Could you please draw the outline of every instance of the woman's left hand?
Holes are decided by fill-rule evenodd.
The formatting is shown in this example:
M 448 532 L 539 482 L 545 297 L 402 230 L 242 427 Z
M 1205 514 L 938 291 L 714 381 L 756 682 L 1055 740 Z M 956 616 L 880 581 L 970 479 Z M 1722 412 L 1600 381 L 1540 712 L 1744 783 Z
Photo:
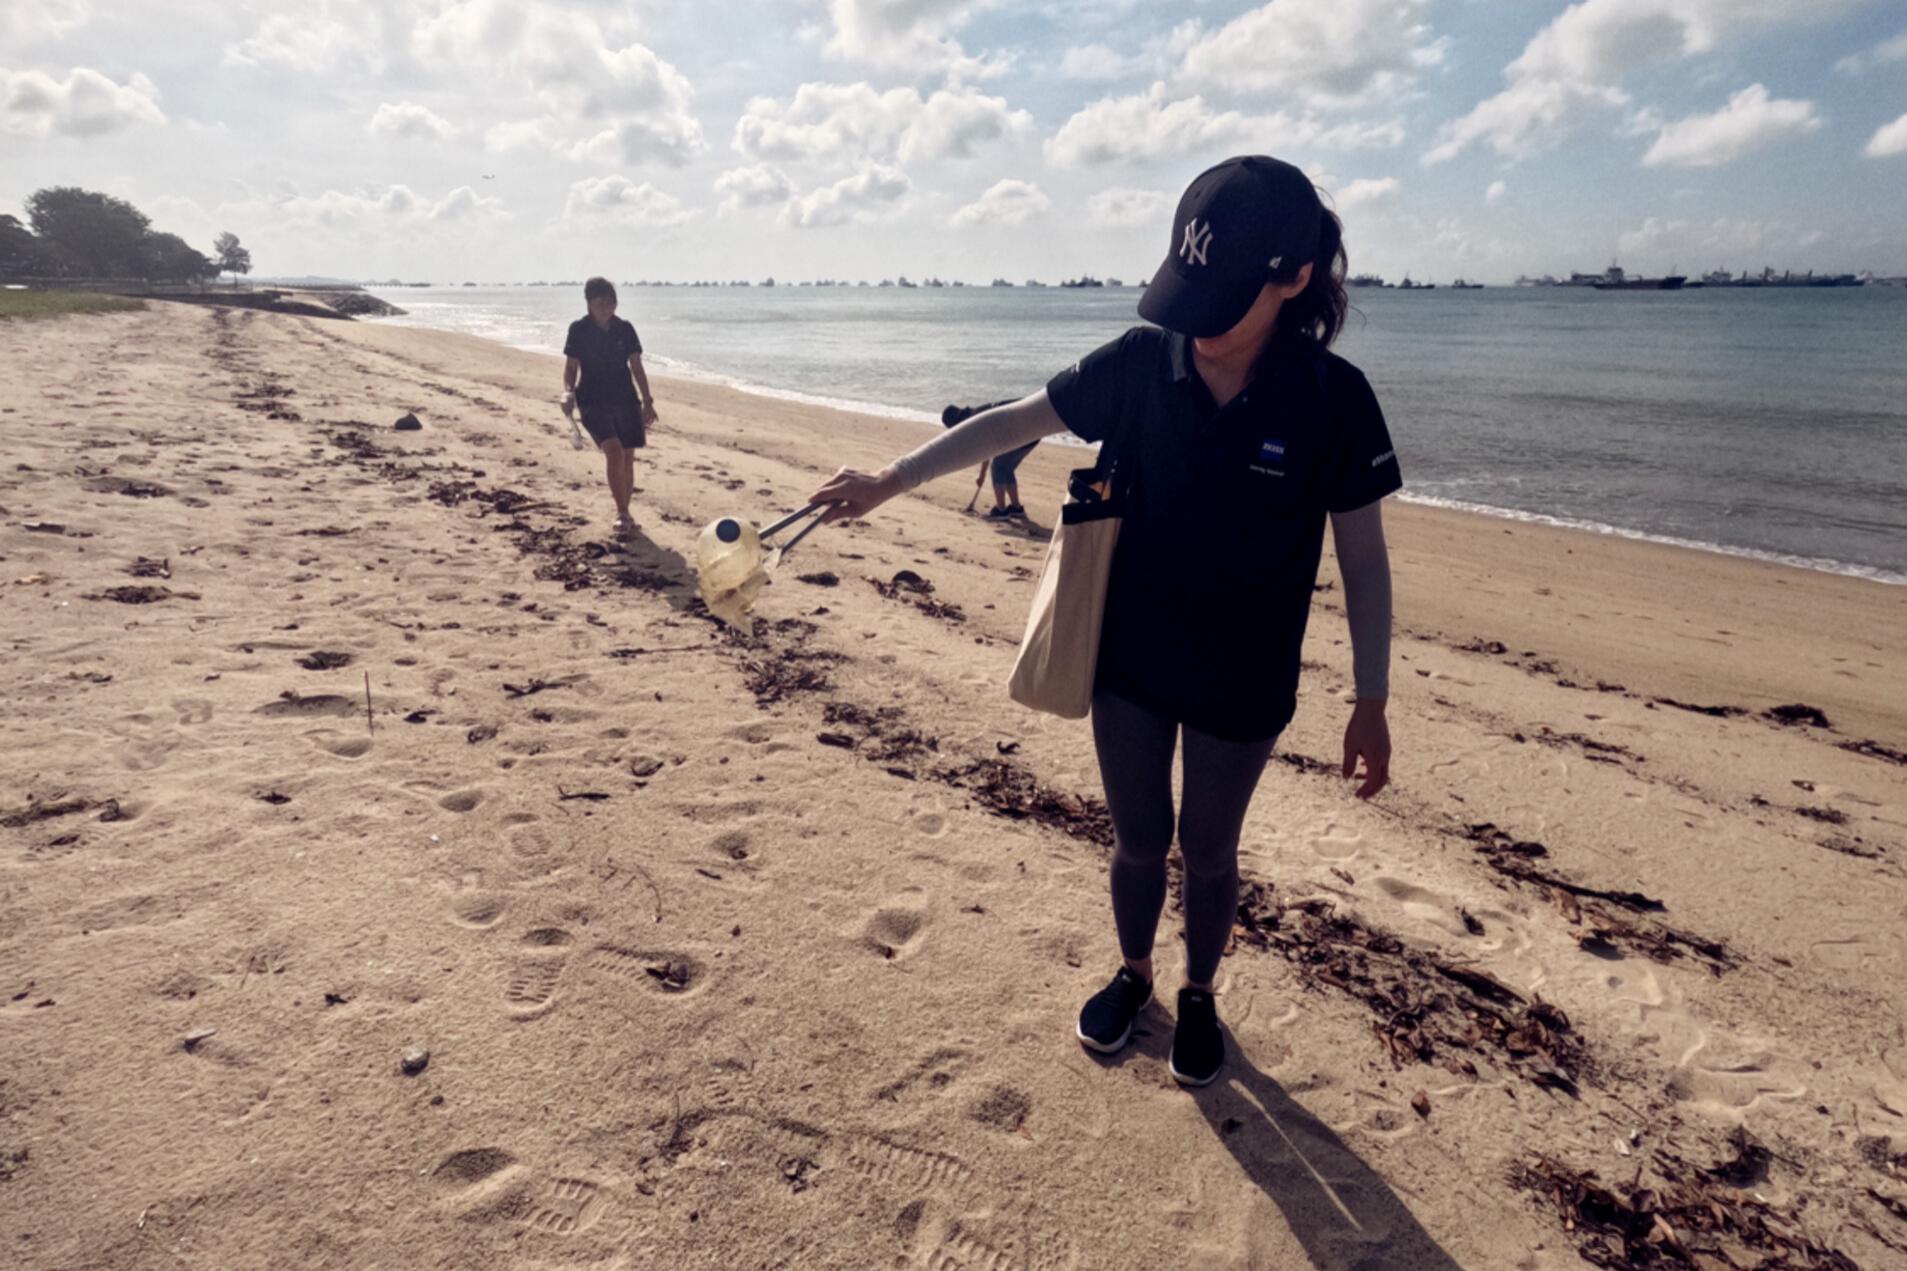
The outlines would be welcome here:
M 642 412 L 642 418 L 645 426 L 654 424 L 658 422 L 659 416 L 652 397 L 649 401 L 643 403 Z
M 1370 799 L 1388 785 L 1388 769 L 1391 756 L 1391 745 L 1385 713 L 1385 701 L 1381 699 L 1364 699 L 1356 702 L 1344 738 L 1342 774 L 1345 779 L 1353 779 L 1358 760 L 1362 759 L 1364 764 L 1363 781 L 1355 793 L 1362 799 Z

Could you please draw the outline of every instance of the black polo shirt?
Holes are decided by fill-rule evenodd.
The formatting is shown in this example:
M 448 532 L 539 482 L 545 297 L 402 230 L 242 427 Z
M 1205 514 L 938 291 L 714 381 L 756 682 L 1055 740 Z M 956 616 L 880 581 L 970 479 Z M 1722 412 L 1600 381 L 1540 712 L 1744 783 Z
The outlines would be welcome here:
M 583 369 L 576 393 L 577 404 L 587 406 L 634 405 L 638 400 L 628 364 L 629 357 L 643 351 L 634 325 L 623 319 L 613 316 L 606 328 L 598 325 L 590 316 L 573 321 L 569 328 L 564 349 L 565 356 L 578 358 Z
M 1301 649 L 1320 560 L 1327 513 L 1365 507 L 1402 487 L 1400 471 L 1378 402 L 1361 371 L 1304 337 L 1274 337 L 1253 380 L 1221 410 L 1194 368 L 1190 338 L 1155 328 L 1138 326 L 1050 380 L 1047 395 L 1069 429 L 1086 441 L 1102 442 L 1124 427 L 1134 481 L 1116 549 L 1099 654 L 1097 686 L 1222 739 L 1259 742 L 1282 731 L 1295 711 Z

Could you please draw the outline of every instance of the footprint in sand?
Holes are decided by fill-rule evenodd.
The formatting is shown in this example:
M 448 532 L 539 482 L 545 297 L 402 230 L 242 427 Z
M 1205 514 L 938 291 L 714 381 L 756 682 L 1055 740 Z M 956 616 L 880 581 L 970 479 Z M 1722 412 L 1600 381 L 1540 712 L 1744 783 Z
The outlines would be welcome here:
M 601 944 L 592 949 L 584 962 L 590 971 L 608 977 L 609 981 L 625 989 L 634 989 L 666 997 L 685 997 L 700 991 L 706 985 L 707 973 L 705 964 L 693 955 L 674 951 L 648 951 L 617 944 Z
M 874 911 L 865 924 L 860 937 L 862 945 L 886 960 L 903 960 L 918 951 L 930 918 L 927 894 L 917 889 L 908 889 L 900 895 Z
M 171 704 L 177 715 L 177 723 L 182 726 L 195 726 L 209 722 L 214 712 L 213 702 L 201 699 L 184 698 L 174 700 Z
M 567 933 L 555 928 L 540 928 L 527 933 L 521 942 L 522 952 L 511 964 L 504 990 L 505 1009 L 512 1018 L 527 1021 L 548 1013 L 555 1005 L 561 980 L 569 959 L 563 951 L 571 941 Z
M 1079 1265 L 1078 1251 L 1050 1218 L 1035 1214 L 1029 1206 L 1014 1201 L 981 1213 L 956 1213 L 938 1196 L 918 1197 L 901 1208 L 893 1225 L 906 1265 L 931 1271 L 955 1268 L 983 1268 L 989 1271 L 1070 1271 Z
M 1380 875 L 1372 879 L 1373 885 L 1398 902 L 1406 915 L 1433 926 L 1452 936 L 1464 936 L 1469 933 L 1456 912 L 1455 902 L 1448 897 L 1397 878 Z
M 493 892 L 471 891 L 459 895 L 450 902 L 450 908 L 454 922 L 461 926 L 478 930 L 487 930 L 497 925 L 508 910 L 509 902 L 507 897 Z
M 937 1047 L 917 1061 L 902 1075 L 876 1090 L 874 1096 L 877 1101 L 896 1102 L 909 1095 L 942 1091 L 975 1065 L 975 1052 L 968 1045 L 949 1045 Z
M 556 852 L 554 840 L 548 831 L 538 824 L 519 824 L 508 834 L 507 841 L 510 852 L 519 870 L 526 875 L 532 876 L 553 874 L 563 868 L 564 863 Z
M 439 806 L 454 813 L 466 813 L 475 809 L 484 800 L 484 792 L 479 789 L 468 789 L 448 794 L 438 800 Z
M 531 1230 L 559 1236 L 575 1235 L 588 1229 L 601 1218 L 606 1207 L 606 1198 L 600 1185 L 590 1180 L 576 1177 L 565 1177 L 552 1180 L 538 1190 L 523 1219 L 523 1225 Z
M 1329 863 L 1340 864 L 1356 860 L 1361 854 L 1363 837 L 1361 833 L 1344 827 L 1335 822 L 1329 822 L 1322 833 L 1311 838 L 1312 849 L 1319 857 Z
M 373 750 L 373 743 L 368 737 L 355 737 L 332 730 L 320 729 L 306 734 L 318 748 L 332 755 L 347 759 L 359 759 Z
M 515 1164 L 516 1158 L 510 1153 L 499 1148 L 483 1147 L 457 1151 L 446 1157 L 431 1174 L 432 1181 L 438 1186 L 451 1189 L 466 1189 L 485 1182 Z

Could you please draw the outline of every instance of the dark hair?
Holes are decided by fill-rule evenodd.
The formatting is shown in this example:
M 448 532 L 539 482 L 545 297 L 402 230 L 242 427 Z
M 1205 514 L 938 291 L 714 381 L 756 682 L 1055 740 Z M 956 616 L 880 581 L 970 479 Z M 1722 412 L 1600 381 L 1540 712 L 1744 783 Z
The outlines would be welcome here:
M 617 302 L 617 293 L 613 284 L 607 279 L 600 276 L 588 278 L 584 285 L 584 292 L 586 303 L 594 300 L 599 296 L 606 296 L 611 300 L 612 304 Z
M 1277 318 L 1280 331 L 1299 333 L 1315 340 L 1327 348 L 1343 330 L 1349 308 L 1349 300 L 1345 287 L 1349 261 L 1342 240 L 1342 223 L 1330 209 L 1322 209 L 1319 246 L 1311 277 L 1304 290 L 1284 303 Z M 1295 269 L 1289 277 L 1272 281 L 1289 281 L 1296 276 Z

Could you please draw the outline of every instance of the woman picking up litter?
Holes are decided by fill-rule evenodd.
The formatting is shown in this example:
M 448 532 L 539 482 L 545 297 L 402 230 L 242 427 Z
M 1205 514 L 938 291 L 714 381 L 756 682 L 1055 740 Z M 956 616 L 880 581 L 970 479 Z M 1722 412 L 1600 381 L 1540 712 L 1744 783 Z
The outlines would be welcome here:
M 1392 593 L 1379 504 L 1402 486 L 1399 468 L 1376 398 L 1361 372 L 1329 350 L 1348 309 L 1341 224 L 1298 168 L 1254 155 L 1230 160 L 1200 175 L 1184 193 L 1174 220 L 1170 252 L 1137 306 L 1156 327 L 1135 327 L 1053 378 L 1043 392 L 981 414 L 873 474 L 843 470 L 812 496 L 835 519 L 858 517 L 920 484 L 1064 428 L 1091 442 L 1119 442 L 1111 481 L 1122 485 L 1124 512 L 1109 570 L 1091 699 L 1093 735 L 1116 840 L 1110 871 L 1113 915 L 1124 962 L 1108 985 L 1083 1005 L 1075 1034 L 1102 1054 L 1122 1049 L 1154 989 L 1151 951 L 1167 888 L 1166 856 L 1176 830 L 1171 768 L 1181 732 L 1186 756 L 1176 827 L 1183 861 L 1186 958 L 1170 1066 L 1182 1085 L 1204 1086 L 1221 1072 L 1225 1051 L 1214 1002 L 1214 977 L 1237 915 L 1237 848 L 1244 817 L 1276 739 L 1294 715 L 1302 645 L 1328 517 L 1333 530 L 1353 644 L 1356 699 L 1344 737 L 1343 776 L 1364 762 L 1358 796 L 1369 799 L 1386 785 L 1391 748 L 1385 719 Z

